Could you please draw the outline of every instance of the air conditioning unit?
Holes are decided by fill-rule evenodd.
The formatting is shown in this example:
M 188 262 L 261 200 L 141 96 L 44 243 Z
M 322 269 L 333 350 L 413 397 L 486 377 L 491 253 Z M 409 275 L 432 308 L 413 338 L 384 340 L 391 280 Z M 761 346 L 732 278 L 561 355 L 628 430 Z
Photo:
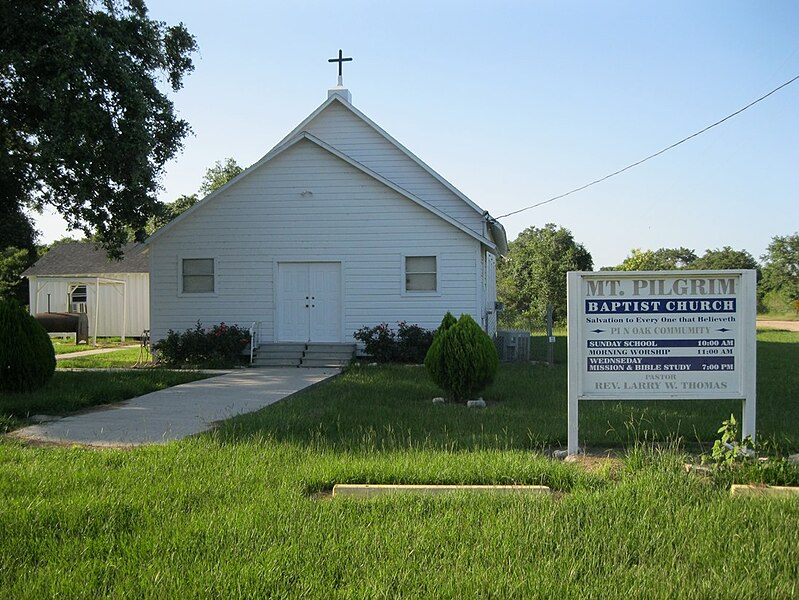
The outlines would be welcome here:
M 529 331 L 515 330 L 499 330 L 496 335 L 495 342 L 500 361 L 507 362 L 525 362 L 530 360 L 531 333 Z
M 72 302 L 70 305 L 70 312 L 75 313 L 87 313 L 87 302 Z

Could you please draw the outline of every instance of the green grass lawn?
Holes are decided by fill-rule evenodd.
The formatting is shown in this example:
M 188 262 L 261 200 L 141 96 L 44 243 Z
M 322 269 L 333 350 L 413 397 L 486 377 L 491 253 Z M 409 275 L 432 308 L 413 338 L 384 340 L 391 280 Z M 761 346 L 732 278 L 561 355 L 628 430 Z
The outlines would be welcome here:
M 182 372 L 151 369 L 147 370 L 122 372 L 69 372 L 57 371 L 49 383 L 42 389 L 28 393 L 3 393 L 0 397 L 0 432 L 16 428 L 25 424 L 25 417 L 36 414 L 62 415 L 100 404 L 109 404 L 182 383 L 204 378 L 204 374 L 188 371 Z
M 107 353 L 61 359 L 57 361 L 57 369 L 76 368 L 130 368 L 140 360 L 147 361 L 152 359 L 138 347 L 118 350 Z
M 796 597 L 799 592 L 799 501 L 730 498 L 727 477 L 704 477 L 684 472 L 682 454 L 672 446 L 663 451 L 640 440 L 681 434 L 710 440 L 734 406 L 610 403 L 583 408 L 581 433 L 592 447 L 629 445 L 623 460 L 594 462 L 594 468 L 548 459 L 534 450 L 565 441 L 565 340 L 558 340 L 556 368 L 507 366 L 485 396 L 490 408 L 475 412 L 459 406 L 433 406 L 430 400 L 437 393 L 422 369 L 412 367 L 360 368 L 264 410 L 229 422 L 213 432 L 179 442 L 130 450 L 31 447 L 0 440 L 0 598 L 70 597 L 495 598 L 646 598 Z M 782 441 L 784 449 L 797 447 L 799 334 L 771 332 L 758 335 L 760 431 Z M 322 493 L 337 482 L 410 483 L 536 483 L 550 485 L 557 493 L 550 497 L 492 497 L 462 493 L 444 497 L 386 497 L 368 501 L 331 499 Z M 784 467 L 768 480 L 799 484 L 799 469 Z M 86 377 L 96 373 L 56 373 Z
M 76 344 L 72 342 L 72 338 L 51 338 L 52 343 L 56 354 L 60 354 L 85 351 L 103 348 L 109 348 L 121 346 L 138 345 L 138 340 L 129 338 L 123 343 L 120 337 L 110 337 L 108 338 L 98 338 L 96 345 L 89 343 Z
M 10 598 L 110 596 L 114 597 L 457 598 L 584 598 L 742 597 L 752 591 L 754 596 L 788 598 L 797 593 L 799 502 L 731 499 L 727 491 L 683 472 L 675 461 L 654 455 L 634 469 L 622 468 L 614 474 L 587 474 L 578 467 L 519 451 L 339 453 L 263 438 L 229 442 L 211 435 L 165 446 L 123 451 L 24 448 L 7 443 L 0 448 L 0 529 L 0 595 Z M 460 494 L 444 497 L 396 497 L 369 501 L 320 499 L 307 494 L 308 482 L 324 479 L 361 478 L 392 471 L 408 479 L 436 477 L 445 481 L 480 479 L 559 481 L 561 494 L 546 498 L 500 497 Z
M 537 450 L 566 445 L 567 429 L 566 402 L 566 337 L 557 338 L 554 367 L 550 369 L 543 365 L 503 364 L 494 384 L 483 393 L 490 409 L 478 412 L 460 405 L 432 405 L 431 398 L 440 394 L 421 367 L 359 367 L 342 377 L 268 410 L 229 422 L 222 433 L 235 438 L 266 431 L 277 439 L 300 443 L 321 439 L 332 447 L 345 450 L 370 444 L 379 449 L 412 446 L 428 448 L 461 449 L 491 448 Z M 721 422 L 732 413 L 740 420 L 740 401 L 603 401 L 581 402 L 580 442 L 595 449 L 624 447 L 652 437 L 664 442 L 680 435 L 686 444 L 710 450 Z M 799 451 L 799 333 L 766 330 L 758 335 L 758 430 L 761 437 L 772 441 L 785 451 Z

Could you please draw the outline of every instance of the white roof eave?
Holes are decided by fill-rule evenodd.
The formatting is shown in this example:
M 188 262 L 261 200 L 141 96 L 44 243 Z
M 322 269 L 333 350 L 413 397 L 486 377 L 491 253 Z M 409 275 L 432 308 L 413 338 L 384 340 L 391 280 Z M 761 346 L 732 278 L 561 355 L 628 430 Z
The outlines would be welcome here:
M 183 220 L 212 201 L 231 186 L 243 179 L 273 158 L 304 139 L 308 140 L 338 157 L 433 213 L 480 242 L 490 249 L 500 253 L 507 252 L 507 240 L 502 226 L 497 223 L 502 233 L 499 240 L 493 233 L 492 225 L 494 221 L 488 217 L 488 213 L 478 206 L 360 111 L 338 94 L 333 94 L 326 100 L 256 163 L 198 202 L 147 238 L 144 243 L 148 245 L 159 238 Z M 463 225 L 458 221 L 391 181 L 382 176 L 303 129 L 318 115 L 333 102 L 338 102 L 366 123 L 459 198 L 477 212 L 487 217 L 494 242 Z

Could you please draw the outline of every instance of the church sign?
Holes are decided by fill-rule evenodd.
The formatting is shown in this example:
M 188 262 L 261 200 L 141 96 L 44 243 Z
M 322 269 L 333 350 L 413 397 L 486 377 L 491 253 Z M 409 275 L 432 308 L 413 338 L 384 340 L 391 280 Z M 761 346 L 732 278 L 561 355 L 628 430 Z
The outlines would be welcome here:
M 602 272 L 572 272 L 568 273 L 569 407 L 568 452 L 575 453 L 578 447 L 578 400 L 739 399 L 744 403 L 743 436 L 755 434 L 755 352 L 756 276 L 754 270 L 726 270 L 722 271 Z

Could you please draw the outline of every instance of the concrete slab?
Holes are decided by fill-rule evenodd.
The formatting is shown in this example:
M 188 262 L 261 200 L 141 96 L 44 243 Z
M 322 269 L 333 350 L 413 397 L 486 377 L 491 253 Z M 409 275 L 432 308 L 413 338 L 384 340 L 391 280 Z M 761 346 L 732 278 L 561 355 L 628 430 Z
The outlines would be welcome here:
M 799 497 L 799 487 L 791 486 L 774 486 L 746 484 L 733 484 L 731 487 L 731 496 L 762 497 L 783 497 L 788 496 Z
M 179 439 L 211 429 L 216 422 L 261 409 L 303 389 L 321 382 L 340 373 L 338 369 L 261 368 L 241 370 L 211 378 L 175 386 L 85 413 L 66 417 L 56 421 L 34 425 L 12 432 L 10 436 L 41 442 L 78 444 L 119 447 L 161 443 Z
M 496 493 L 505 494 L 549 494 L 551 490 L 548 486 L 536 485 L 459 485 L 455 484 L 447 485 L 407 484 L 336 484 L 333 489 L 333 497 L 358 497 L 365 498 L 388 494 L 408 493 L 436 494 L 469 491 L 470 492 Z

